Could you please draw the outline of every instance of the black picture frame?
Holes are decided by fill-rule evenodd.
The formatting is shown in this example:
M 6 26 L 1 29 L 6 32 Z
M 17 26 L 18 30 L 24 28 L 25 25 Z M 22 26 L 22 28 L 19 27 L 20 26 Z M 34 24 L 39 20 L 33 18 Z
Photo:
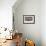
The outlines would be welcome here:
M 35 24 L 35 15 L 23 15 L 23 24 Z

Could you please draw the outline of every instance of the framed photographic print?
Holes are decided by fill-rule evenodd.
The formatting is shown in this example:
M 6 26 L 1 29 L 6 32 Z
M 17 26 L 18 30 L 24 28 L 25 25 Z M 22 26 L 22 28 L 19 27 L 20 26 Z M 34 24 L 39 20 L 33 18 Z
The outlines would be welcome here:
M 35 24 L 35 15 L 23 15 L 23 24 Z

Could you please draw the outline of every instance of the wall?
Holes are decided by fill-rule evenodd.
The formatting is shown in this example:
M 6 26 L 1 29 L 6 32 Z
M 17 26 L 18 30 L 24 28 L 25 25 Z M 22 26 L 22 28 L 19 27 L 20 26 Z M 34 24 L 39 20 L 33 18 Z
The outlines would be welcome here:
M 35 41 L 36 45 L 37 46 L 41 46 L 41 0 L 21 0 L 16 3 L 15 4 L 13 7 L 14 21 L 15 19 L 14 25 L 15 23 L 15 29 L 19 30 L 18 31 L 18 32 L 22 32 L 25 39 L 26 38 L 31 39 Z M 23 24 L 23 15 L 35 15 L 35 24 Z M 18 4 L 18 2 L 19 2 L 19 3 Z
M 13 4 L 17 1 L 15 0 L 0 0 L 0 27 L 6 27 L 10 29 L 12 29 L 12 8 Z
M 42 0 L 41 3 L 42 3 L 41 8 L 41 34 L 42 46 L 46 46 L 46 0 Z

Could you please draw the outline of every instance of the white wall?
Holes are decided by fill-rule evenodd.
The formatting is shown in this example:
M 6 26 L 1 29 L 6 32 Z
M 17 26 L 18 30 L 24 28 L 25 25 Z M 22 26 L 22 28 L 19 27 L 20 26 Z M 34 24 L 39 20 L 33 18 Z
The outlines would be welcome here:
M 15 19 L 15 22 L 14 23 L 15 23 L 15 28 L 20 32 L 22 32 L 24 35 L 25 38 L 27 37 L 28 39 L 31 39 L 34 40 L 36 44 L 36 46 L 41 46 L 41 0 L 22 0 L 22 3 L 21 0 L 20 1 L 18 1 L 19 3 L 17 3 L 13 6 L 14 19 Z M 23 24 L 23 15 L 35 15 L 35 24 Z M 16 6 L 16 5 L 18 5 Z M 21 2 L 21 3 L 20 3 Z
M 41 36 L 42 40 L 41 38 L 42 42 L 42 46 L 46 46 L 46 0 L 42 0 L 41 4 L 42 2 L 41 9 Z
M 16 0 L 0 0 L 0 27 L 6 27 L 10 29 L 12 28 L 12 7 Z
M 23 0 L 22 3 L 20 3 L 21 2 L 21 0 L 16 3 L 15 3 L 15 5 L 13 6 L 13 11 L 15 16 L 15 22 L 14 23 L 15 23 L 15 27 L 18 31 L 23 32 L 24 36 L 27 36 L 26 34 L 30 34 L 31 35 L 31 38 L 34 38 L 34 40 L 36 40 L 37 44 L 39 46 L 40 41 L 39 40 L 41 40 L 41 44 L 43 44 L 41 46 L 46 46 L 46 0 L 41 0 L 41 2 L 40 2 L 40 0 L 32 0 L 32 1 L 30 0 L 31 2 L 28 2 L 28 0 L 27 0 L 27 2 L 25 0 L 23 4 Z M 23 24 L 23 14 L 28 14 L 29 16 L 30 14 L 35 14 L 35 17 L 37 17 L 35 18 L 36 19 L 35 24 L 32 24 L 32 25 L 31 24 Z M 40 3 L 41 3 L 41 6 L 40 6 Z M 32 10 L 32 8 L 35 10 Z M 38 33 L 38 35 L 36 33 Z M 33 4 L 36 3 L 36 4 Z M 42 21 L 40 22 L 40 21 Z M 40 35 L 42 35 L 40 36 Z M 38 42 L 39 41 L 39 43 Z M 19 3 L 18 3 L 19 2 Z M 28 2 L 28 3 L 27 2 Z M 36 7 L 35 7 L 36 6 Z M 41 8 L 41 9 L 40 8 Z M 38 10 L 37 10 L 38 9 Z M 39 33 L 38 32 L 39 32 Z M 28 35 L 29 36 L 29 35 Z M 28 37 L 29 38 L 29 37 Z

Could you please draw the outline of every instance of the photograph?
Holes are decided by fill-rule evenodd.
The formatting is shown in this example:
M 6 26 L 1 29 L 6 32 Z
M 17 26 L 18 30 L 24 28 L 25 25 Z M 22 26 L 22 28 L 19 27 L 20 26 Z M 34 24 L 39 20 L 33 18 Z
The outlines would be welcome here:
M 35 24 L 35 15 L 23 15 L 23 24 Z

